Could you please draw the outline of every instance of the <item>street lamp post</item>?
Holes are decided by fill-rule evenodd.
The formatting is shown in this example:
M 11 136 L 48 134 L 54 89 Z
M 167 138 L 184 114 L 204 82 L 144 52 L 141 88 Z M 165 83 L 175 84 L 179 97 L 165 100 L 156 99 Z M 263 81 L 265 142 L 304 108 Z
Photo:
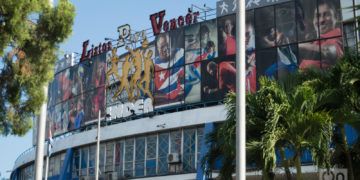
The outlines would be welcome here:
M 99 110 L 98 120 L 97 129 L 97 137 L 96 141 L 97 140 L 96 151 L 96 155 L 95 172 L 95 180 L 98 180 L 99 176 L 99 161 L 100 145 L 100 136 L 101 120 L 101 110 Z
M 236 180 L 246 180 L 246 115 L 245 117 L 246 109 L 246 89 L 245 80 L 246 78 L 245 51 L 246 53 L 245 44 L 245 0 L 236 0 L 238 8 L 236 14 L 237 18 L 236 25 L 236 36 L 238 37 L 236 41 L 237 48 L 236 49 L 236 66 L 237 72 L 236 79 L 237 83 L 236 94 L 236 152 Z

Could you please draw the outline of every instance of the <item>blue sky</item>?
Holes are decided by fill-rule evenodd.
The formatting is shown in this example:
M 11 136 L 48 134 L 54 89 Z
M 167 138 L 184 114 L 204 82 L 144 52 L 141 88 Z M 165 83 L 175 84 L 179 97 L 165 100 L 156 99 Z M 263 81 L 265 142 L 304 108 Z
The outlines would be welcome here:
M 83 41 L 90 39 L 90 44 L 99 44 L 100 42 L 104 42 L 105 37 L 115 38 L 118 36 L 117 27 L 124 24 L 129 24 L 133 30 L 141 30 L 150 28 L 151 24 L 149 19 L 149 15 L 165 9 L 166 13 L 165 20 L 177 17 L 180 15 L 186 15 L 188 8 L 193 4 L 202 7 L 205 3 L 208 7 L 215 8 L 216 0 L 109 0 L 105 1 L 91 0 L 71 0 L 76 8 L 76 16 L 72 35 L 60 46 L 61 52 L 60 54 L 74 52 L 81 53 Z M 23 152 L 32 146 L 32 130 L 25 137 L 15 137 L 11 136 L 7 137 L 0 137 L 0 169 L 1 177 L 9 177 L 8 170 L 12 170 L 15 159 Z

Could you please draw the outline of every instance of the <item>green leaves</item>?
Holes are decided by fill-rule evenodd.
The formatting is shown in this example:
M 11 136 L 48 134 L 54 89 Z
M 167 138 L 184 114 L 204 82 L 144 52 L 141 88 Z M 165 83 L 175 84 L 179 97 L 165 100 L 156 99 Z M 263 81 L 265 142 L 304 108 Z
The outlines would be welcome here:
M 45 99 L 43 91 L 43 87 L 48 85 L 48 82 L 52 79 L 54 66 L 59 43 L 63 42 L 71 33 L 75 14 L 74 6 L 67 0 L 60 0 L 55 8 L 50 7 L 47 0 L 5 0 L 0 2 L 0 9 L 5 18 L 5 26 L 0 28 L 0 56 L 3 56 L 3 67 L 0 71 L 0 127 L 4 125 L 4 128 L 0 128 L 0 134 L 6 135 L 10 134 L 19 135 L 23 135 L 28 131 L 31 126 L 31 119 L 35 117 Z

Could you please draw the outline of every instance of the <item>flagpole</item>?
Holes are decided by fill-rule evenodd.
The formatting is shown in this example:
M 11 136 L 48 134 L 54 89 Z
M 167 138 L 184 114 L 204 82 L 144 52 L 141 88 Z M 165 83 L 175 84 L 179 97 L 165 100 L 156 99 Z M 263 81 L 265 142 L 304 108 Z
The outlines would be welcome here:
M 245 43 L 245 0 L 237 0 L 237 6 L 238 6 L 236 14 L 237 18 L 236 19 L 236 34 L 237 38 L 236 43 L 237 46 L 236 51 L 236 62 L 237 70 L 236 81 L 237 79 L 236 98 L 236 143 L 236 180 L 246 180 L 246 115 L 245 117 L 246 109 L 246 85 L 245 81 L 246 77 L 245 52 L 246 54 Z

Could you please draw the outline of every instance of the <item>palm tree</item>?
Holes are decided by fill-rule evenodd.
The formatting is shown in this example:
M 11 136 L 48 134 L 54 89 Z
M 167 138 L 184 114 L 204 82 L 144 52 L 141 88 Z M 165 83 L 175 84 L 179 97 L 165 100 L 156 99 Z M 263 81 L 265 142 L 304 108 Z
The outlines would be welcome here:
M 280 86 L 277 82 L 265 78 L 261 78 L 260 83 L 260 89 L 256 94 L 247 94 L 247 162 L 254 164 L 263 171 L 263 179 L 271 179 L 271 173 L 276 166 L 276 148 L 281 152 L 281 160 L 289 180 L 291 176 L 289 169 L 290 164 L 284 155 L 285 148 L 292 149 L 295 153 L 294 159 L 297 166 L 297 179 L 301 179 L 301 164 L 300 159 L 302 151 L 306 149 L 312 150 L 314 157 L 318 165 L 323 165 L 328 164 L 329 154 L 328 150 L 332 129 L 331 122 L 331 118 L 327 112 L 323 111 L 315 111 L 316 103 L 316 94 L 307 82 L 293 83 L 298 81 L 290 81 Z M 212 132 L 208 138 L 208 142 L 212 143 L 210 150 L 205 158 L 212 168 L 217 159 L 221 159 L 223 165 L 219 172 L 222 179 L 229 179 L 234 171 L 235 165 L 234 160 L 236 156 L 235 151 L 235 142 L 236 136 L 235 131 L 236 127 L 235 110 L 236 112 L 235 93 L 230 93 L 226 100 L 226 107 L 228 112 L 226 121 Z M 301 79 L 295 74 L 293 79 Z M 258 155 L 263 153 L 263 157 Z
M 276 168 L 276 148 L 281 147 L 286 148 L 294 152 L 293 158 L 297 172 L 296 177 L 297 180 L 302 180 L 301 161 L 301 155 L 304 150 L 311 150 L 316 165 L 323 167 L 329 167 L 329 160 L 330 156 L 329 151 L 330 140 L 332 135 L 332 127 L 331 116 L 325 111 L 319 111 L 315 109 L 317 102 L 317 95 L 307 81 L 305 81 L 291 88 L 285 88 L 290 86 L 281 85 L 271 80 L 264 78 L 260 78 L 260 84 L 265 88 L 260 89 L 258 93 L 263 94 L 267 105 L 268 119 L 265 125 L 265 133 L 262 138 L 262 142 L 264 151 L 263 155 L 265 160 L 265 166 Z
M 358 57 L 349 52 L 333 67 L 326 70 L 307 69 L 304 73 L 303 80 L 311 81 L 310 84 L 318 93 L 318 104 L 316 109 L 321 110 L 325 110 L 331 112 L 335 125 L 334 138 L 335 149 L 334 158 L 336 164 L 343 164 L 348 170 L 348 174 L 349 180 L 353 180 L 355 178 L 353 168 L 351 150 L 348 144 L 345 132 L 345 124 L 348 124 L 360 132 L 360 117 L 359 119 L 360 107 L 360 64 L 358 60 Z M 340 161 L 336 159 L 342 159 Z M 341 158 L 336 157 L 341 156 Z

